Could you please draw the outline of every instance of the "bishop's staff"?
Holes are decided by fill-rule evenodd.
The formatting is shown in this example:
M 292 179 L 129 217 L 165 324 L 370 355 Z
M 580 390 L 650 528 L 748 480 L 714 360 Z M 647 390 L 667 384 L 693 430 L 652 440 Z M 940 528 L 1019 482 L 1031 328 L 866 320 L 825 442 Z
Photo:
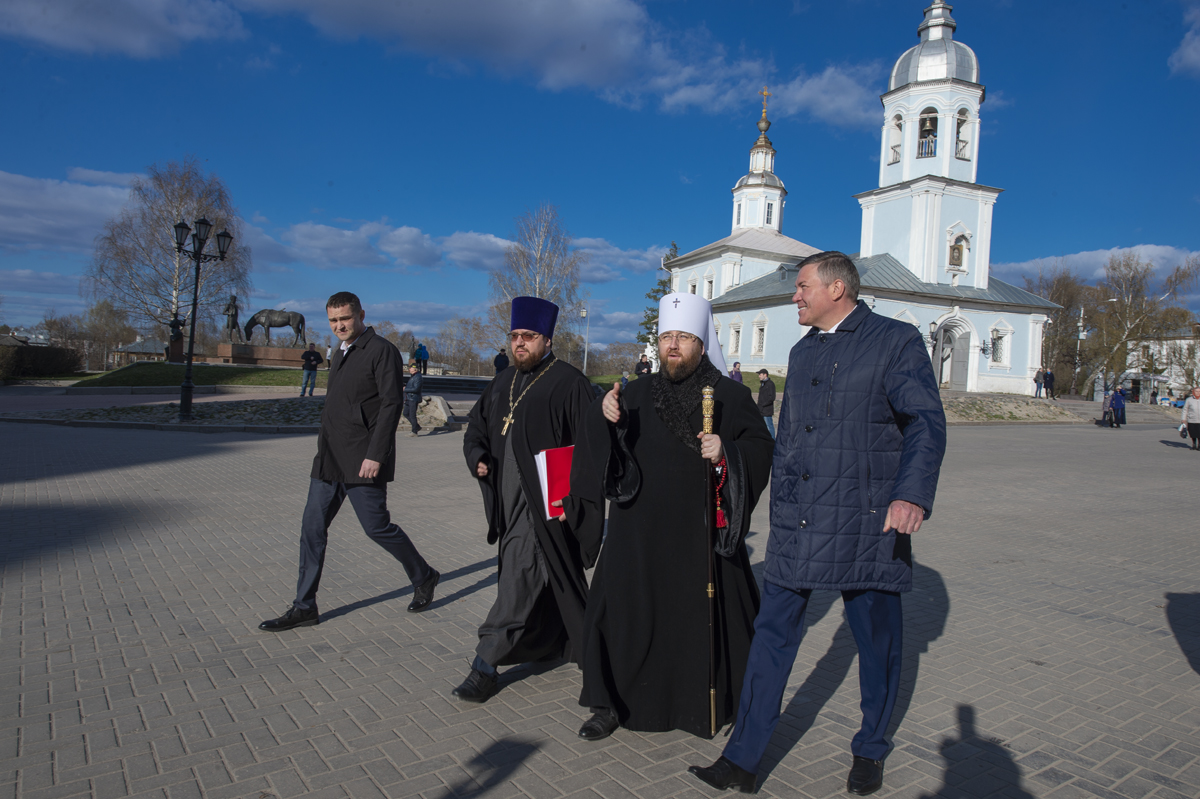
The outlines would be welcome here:
M 707 594 L 709 606 L 709 635 L 710 639 L 709 680 L 710 728 L 713 736 L 717 733 L 716 710 L 716 635 L 715 622 L 716 608 L 715 585 L 715 534 L 716 512 L 714 508 L 715 495 L 714 484 L 714 469 L 706 462 L 705 518 L 708 571 Z M 703 433 L 707 435 L 713 433 L 714 399 L 714 387 L 703 387 L 702 394 Z

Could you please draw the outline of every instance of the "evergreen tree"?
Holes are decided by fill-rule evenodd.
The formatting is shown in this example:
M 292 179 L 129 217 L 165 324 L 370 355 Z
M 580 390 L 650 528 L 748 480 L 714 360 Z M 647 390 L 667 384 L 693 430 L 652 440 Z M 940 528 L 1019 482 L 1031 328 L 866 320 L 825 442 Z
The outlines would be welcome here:
M 671 272 L 667 270 L 660 273 L 660 276 L 651 290 L 645 294 L 646 298 L 652 300 L 652 304 L 645 309 L 643 321 L 638 324 L 641 330 L 635 339 L 643 345 L 656 343 L 657 339 L 657 329 L 659 306 L 660 299 L 671 291 Z M 672 240 L 669 251 L 663 256 L 663 265 L 678 257 L 678 245 Z

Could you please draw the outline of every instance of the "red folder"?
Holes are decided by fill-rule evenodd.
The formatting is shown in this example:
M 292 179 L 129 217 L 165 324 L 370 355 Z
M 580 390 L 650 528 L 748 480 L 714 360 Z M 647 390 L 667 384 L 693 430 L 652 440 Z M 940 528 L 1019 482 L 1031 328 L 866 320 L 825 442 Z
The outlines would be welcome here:
M 570 492 L 570 476 L 574 446 L 569 446 L 544 450 L 536 454 L 535 458 L 544 506 L 546 520 L 556 519 L 563 513 L 562 509 L 554 507 L 550 503 L 563 499 Z

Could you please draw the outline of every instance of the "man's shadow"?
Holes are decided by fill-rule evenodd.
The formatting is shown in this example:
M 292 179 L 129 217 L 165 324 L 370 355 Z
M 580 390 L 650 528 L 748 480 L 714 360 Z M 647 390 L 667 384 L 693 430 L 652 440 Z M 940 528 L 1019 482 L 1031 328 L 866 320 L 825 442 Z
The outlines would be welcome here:
M 813 726 L 821 711 L 846 678 L 858 654 L 856 642 L 844 616 L 829 650 L 822 656 L 781 714 L 780 723 L 759 769 L 760 779 L 765 779 L 773 769 Z M 951 604 L 944 582 L 937 571 L 914 561 L 913 590 L 903 597 L 904 632 L 903 660 L 899 692 L 889 728 L 889 738 L 893 735 L 909 709 L 918 677 L 921 655 L 928 651 L 929 644 L 942 635 Z M 840 592 L 814 590 L 806 614 L 806 631 L 818 622 L 836 604 L 841 605 Z M 851 743 L 848 739 L 845 743 L 847 752 Z
M 1200 593 L 1185 594 L 1177 593 L 1167 593 L 1166 616 L 1177 643 L 1193 670 L 1200 674 Z
M 471 585 L 446 596 L 436 597 L 428 609 L 438 608 L 469 595 L 496 582 L 497 577 L 495 572 L 496 558 L 494 557 L 453 571 L 443 573 L 439 581 L 439 587 L 457 578 L 485 569 L 491 570 L 488 575 Z M 404 596 L 413 592 L 412 586 L 405 586 L 379 595 L 347 604 L 322 614 L 322 621 L 328 621 L 364 608 Z
M 976 799 L 980 797 L 998 795 L 1010 799 L 1033 799 L 1033 795 L 1020 787 L 1021 775 L 1012 753 L 994 740 L 980 737 L 976 728 L 974 707 L 961 703 L 957 708 L 959 738 L 955 739 L 947 738 L 942 741 L 940 751 L 946 763 L 942 786 L 933 794 L 922 794 L 920 799 Z

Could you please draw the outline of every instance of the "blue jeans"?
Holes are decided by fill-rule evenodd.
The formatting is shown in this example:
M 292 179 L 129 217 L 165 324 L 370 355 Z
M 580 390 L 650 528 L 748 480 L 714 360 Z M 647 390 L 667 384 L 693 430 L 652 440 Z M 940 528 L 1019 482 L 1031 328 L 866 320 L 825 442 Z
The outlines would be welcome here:
M 308 497 L 302 520 L 299 573 L 295 606 L 302 610 L 316 609 L 316 596 L 323 567 L 328 539 L 328 529 L 347 496 L 366 534 L 400 562 L 413 586 L 422 585 L 432 574 L 432 569 L 420 554 L 402 528 L 391 522 L 386 503 L 386 485 L 335 483 L 313 478 L 310 482 Z
M 303 396 L 307 387 L 310 396 L 312 396 L 317 384 L 317 370 L 303 370 L 303 380 L 300 395 Z
M 776 438 L 776 431 L 775 426 L 773 421 L 773 417 L 769 416 L 764 416 L 763 418 L 767 428 L 772 436 L 772 438 Z
M 1040 398 L 1042 394 L 1043 384 L 1039 382 L 1035 384 L 1035 398 Z
M 764 582 L 761 607 L 757 617 L 735 725 L 723 753 L 726 758 L 747 771 L 756 773 L 780 716 L 781 701 L 804 631 L 804 616 L 812 590 L 793 590 Z M 846 617 L 858 647 L 862 726 L 851 742 L 852 754 L 881 761 L 890 747 L 885 735 L 897 697 L 901 670 L 902 622 L 901 594 L 892 592 L 860 590 L 842 592 Z

